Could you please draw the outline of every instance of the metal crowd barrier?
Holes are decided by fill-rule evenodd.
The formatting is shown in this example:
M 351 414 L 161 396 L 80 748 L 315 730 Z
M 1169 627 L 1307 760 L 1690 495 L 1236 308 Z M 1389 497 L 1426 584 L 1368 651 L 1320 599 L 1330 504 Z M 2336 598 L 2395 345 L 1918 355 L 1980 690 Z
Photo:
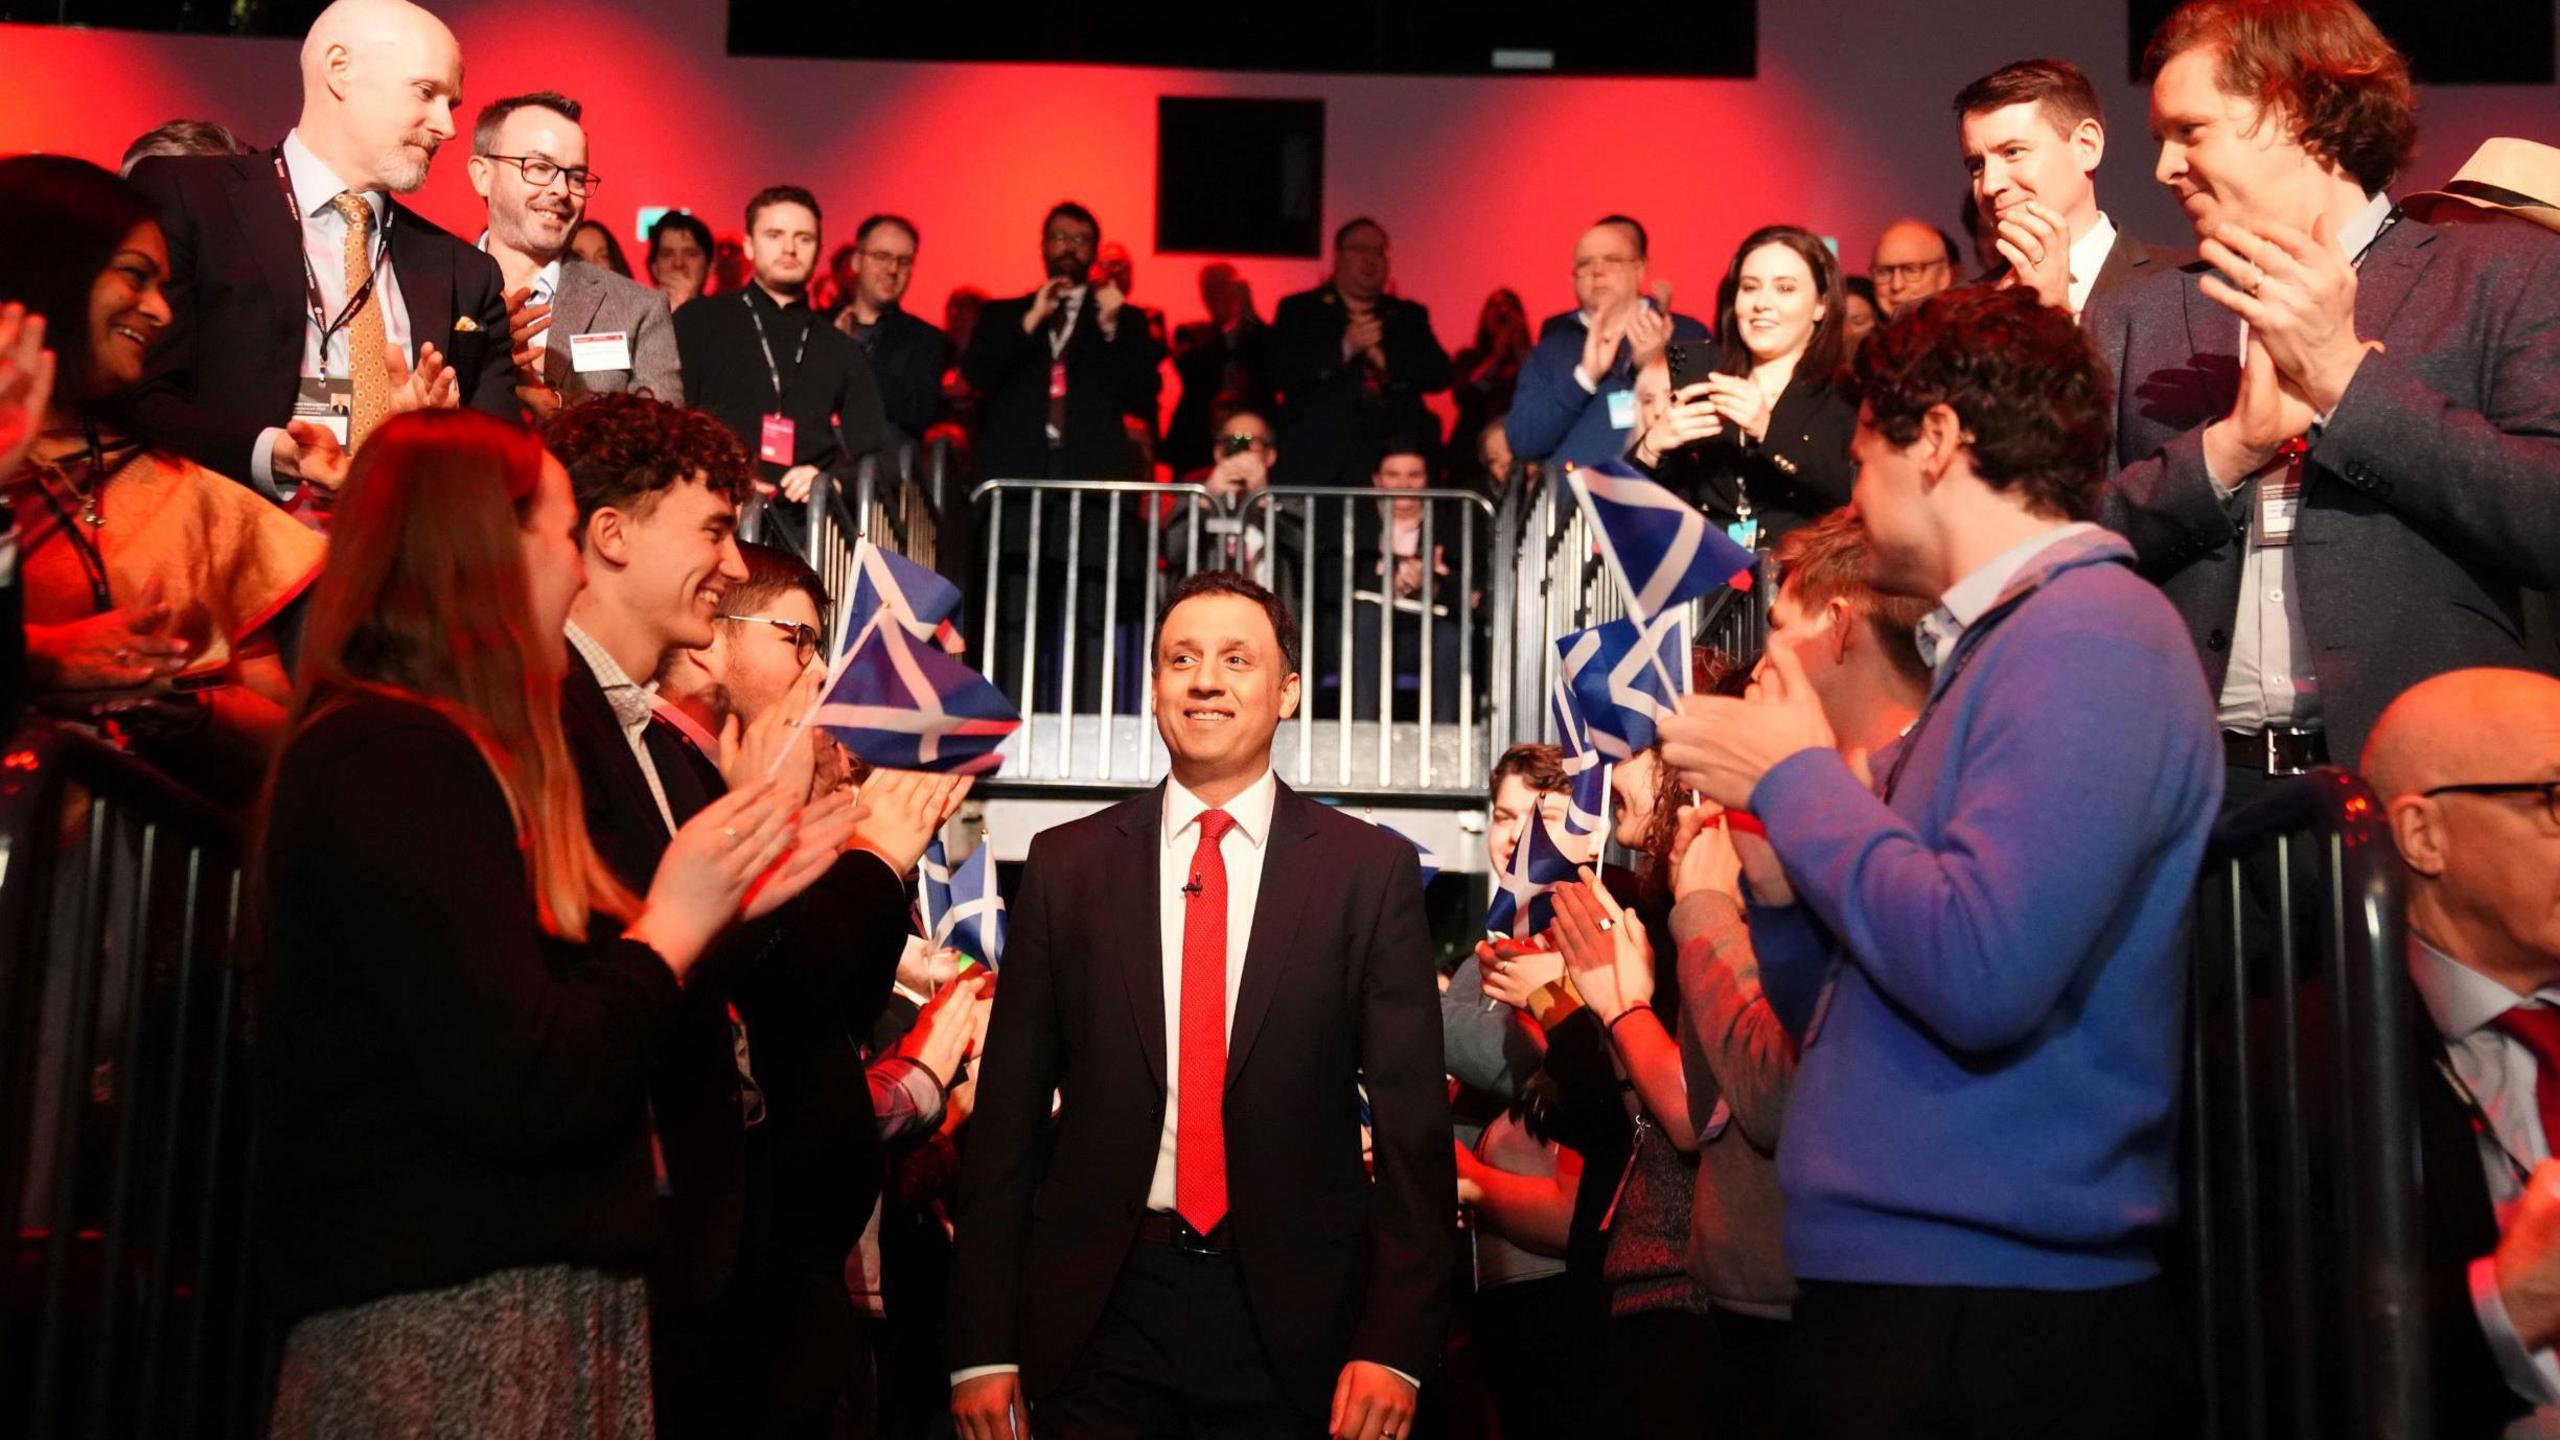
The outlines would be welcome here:
M 146 766 L 91 737 L 36 722 L 0 750 L 0 1158 L 0 1230 L 13 1241 L 0 1319 L 0 1433 L 39 1437 L 246 1435 L 260 1430 L 275 1336 L 255 1298 L 247 1233 L 254 1139 L 239 942 L 244 907 L 242 838 L 236 823 Z
M 2178 1274 L 2186 1297 L 2204 1412 L 2196 1433 L 2211 1440 L 2286 1436 L 2394 1440 L 2428 1433 L 2430 1380 L 2419 1216 L 2422 1198 L 2414 1087 L 2432 1082 L 2411 1039 L 2417 1002 L 2407 972 L 2400 874 L 2385 815 L 2363 782 L 2336 769 L 2283 781 L 2218 825 L 2199 895 L 2184 1131 L 2184 1189 Z
M 756 497 L 741 509 L 739 533 L 745 539 L 786 545 L 816 569 L 832 597 L 847 594 L 856 544 L 864 538 L 934 569 L 940 565 L 940 494 L 951 466 L 947 443 L 937 440 L 920 452 L 915 445 L 902 445 L 887 454 L 861 457 L 850 485 L 823 471 L 814 480 L 806 507 L 789 506 L 770 497 Z

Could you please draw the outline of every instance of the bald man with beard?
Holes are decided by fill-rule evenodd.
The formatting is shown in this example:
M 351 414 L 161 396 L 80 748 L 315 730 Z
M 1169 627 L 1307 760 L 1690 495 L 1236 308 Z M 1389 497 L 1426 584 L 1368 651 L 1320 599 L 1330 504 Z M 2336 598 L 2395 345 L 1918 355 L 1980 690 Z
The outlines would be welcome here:
M 2419 998 L 2416 1076 L 2429 1302 L 2434 1349 L 2435 1435 L 2489 1435 L 2532 1410 L 2549 1423 L 2560 1393 L 2560 1165 L 2551 1158 L 2560 1120 L 2560 793 L 2560 680 L 2519 669 L 2452 671 L 2413 686 L 2390 705 L 2368 739 L 2362 766 L 2386 812 L 2405 873 L 2410 975 Z
M 142 161 L 130 177 L 158 208 L 172 263 L 166 293 L 174 317 L 149 358 L 135 404 L 145 436 L 278 499 L 293 499 L 304 484 L 333 491 L 353 450 L 381 419 L 404 410 L 464 403 L 513 422 L 518 416 L 502 282 L 497 262 L 393 199 L 422 187 L 438 147 L 455 136 L 464 73 L 457 40 L 439 19 L 407 0 L 338 0 L 316 18 L 301 52 L 301 119 L 280 145 L 248 155 L 163 157 Z

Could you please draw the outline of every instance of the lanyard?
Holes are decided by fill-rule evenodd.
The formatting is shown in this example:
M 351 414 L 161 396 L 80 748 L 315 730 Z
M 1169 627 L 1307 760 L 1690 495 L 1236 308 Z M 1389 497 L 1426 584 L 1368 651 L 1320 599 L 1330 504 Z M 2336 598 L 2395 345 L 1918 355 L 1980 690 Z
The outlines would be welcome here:
M 753 324 L 768 370 L 774 392 L 774 403 L 777 411 L 781 410 L 783 395 L 783 381 L 758 310 L 753 301 L 753 291 L 741 296 Z M 803 328 L 794 357 L 795 378 L 804 359 L 810 331 L 816 327 L 814 313 L 808 325 Z
M 2471 1088 L 2460 1078 L 2443 1046 L 2432 1046 L 2434 1067 L 2454 1094 L 2475 1134 L 2492 1145 L 2519 1186 L 2530 1183 L 2531 1171 L 2497 1133 L 2484 1107 Z
M 306 311 L 317 330 L 324 361 L 328 344 L 337 331 L 347 326 L 369 298 L 387 263 L 389 218 L 387 209 L 374 258 L 364 282 L 351 296 L 334 321 L 328 319 L 325 303 L 310 257 L 307 244 L 299 243 L 306 220 L 293 193 L 280 147 L 270 153 L 280 191 L 297 234 L 297 253 L 301 260 L 306 286 Z

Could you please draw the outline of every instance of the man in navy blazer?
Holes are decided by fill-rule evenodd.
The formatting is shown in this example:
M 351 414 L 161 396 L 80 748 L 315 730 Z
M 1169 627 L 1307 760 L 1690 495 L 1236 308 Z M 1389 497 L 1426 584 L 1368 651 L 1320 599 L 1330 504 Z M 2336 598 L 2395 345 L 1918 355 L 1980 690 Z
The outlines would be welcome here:
M 1034 839 L 1012 925 L 966 1149 L 955 1240 L 950 1336 L 955 1427 L 964 1440 L 1188 1435 L 1401 1438 L 1446 1336 L 1455 1175 L 1434 967 L 1412 846 L 1280 785 L 1270 765 L 1273 736 L 1300 699 L 1293 626 L 1277 596 L 1230 571 L 1183 580 L 1160 619 L 1152 670 L 1155 719 L 1172 761 L 1166 785 Z
M 2400 215 L 2384 192 L 2414 142 L 2413 98 L 2405 64 L 2364 15 L 2343 0 L 2276 11 L 2271 29 L 2231 0 L 2206 0 L 2167 21 L 2149 51 L 2159 175 L 2178 195 L 2202 241 L 2200 262 L 2098 296 L 2085 328 L 2117 379 L 2117 473 L 2102 511 L 2186 618 L 2218 701 L 2235 803 L 2276 775 L 2355 755 L 2388 700 L 2417 681 L 2456 667 L 2533 665 L 2524 637 L 2524 592 L 2560 587 L 2560 236 L 2514 221 L 2439 226 Z M 2226 75 L 2295 75 L 2284 54 L 2334 54 L 2352 59 L 2353 105 L 2281 93 L 2268 106 L 2226 87 Z
M 1522 367 L 1504 429 L 1515 459 L 1588 465 L 1617 460 L 1636 436 L 1635 375 L 1673 341 L 1703 344 L 1710 338 L 1707 327 L 1693 318 L 1671 313 L 1647 293 L 1649 239 L 1643 225 L 1628 216 L 1610 215 L 1593 224 L 1577 241 L 1572 265 L 1577 309 L 1545 320 L 1536 347 Z

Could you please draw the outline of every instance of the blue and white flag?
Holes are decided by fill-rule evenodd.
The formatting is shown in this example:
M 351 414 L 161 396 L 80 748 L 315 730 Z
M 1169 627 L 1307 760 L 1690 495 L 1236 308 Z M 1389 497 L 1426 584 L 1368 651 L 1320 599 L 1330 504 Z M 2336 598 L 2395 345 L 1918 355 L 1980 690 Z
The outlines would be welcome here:
M 983 841 L 948 877 L 948 902 L 933 926 L 936 946 L 954 949 L 986 966 L 991 971 L 998 970 L 1006 936 L 1006 906 L 998 890 L 991 845 Z
M 916 640 L 936 642 L 949 653 L 959 654 L 965 646 L 952 621 L 963 601 L 962 592 L 944 577 L 907 558 L 864 539 L 857 544 L 853 558 L 852 579 L 835 632 L 840 653 L 854 648 L 872 626 L 882 623 L 899 623 Z
M 1611 818 L 1610 790 L 1612 767 L 1604 763 L 1595 763 L 1572 775 L 1563 827 L 1566 837 L 1583 843 L 1578 847 L 1569 843 L 1564 846 L 1578 862 L 1589 863 L 1595 860 Z
M 1420 869 L 1420 884 L 1426 888 L 1441 871 L 1442 865 L 1435 853 L 1421 841 L 1390 826 L 1379 824 L 1377 828 L 1411 845 L 1417 853 Z
M 1560 637 L 1556 643 L 1561 675 L 1585 726 L 1591 748 L 1610 761 L 1625 761 L 1653 744 L 1657 716 L 1676 707 L 1686 689 L 1691 662 L 1687 613 L 1676 610 L 1642 624 L 1624 617 Z
M 1524 828 L 1508 869 L 1495 876 L 1494 896 L 1485 921 L 1488 934 L 1524 940 L 1548 929 L 1552 922 L 1553 901 L 1550 891 L 1555 884 L 1576 879 L 1578 868 L 1559 843 L 1542 816 L 1533 814 Z
M 937 935 L 939 917 L 947 913 L 951 905 L 951 872 L 943 842 L 938 835 L 929 843 L 918 865 L 917 880 L 919 920 L 925 936 Z
M 939 649 L 914 637 L 903 624 L 870 624 L 840 658 L 808 721 L 825 729 L 872 766 L 948 773 L 979 774 L 994 771 L 1003 761 L 997 747 L 1021 725 L 1020 716 L 1004 695 L 981 675 Z
M 1549 702 L 1558 746 L 1562 752 L 1566 772 L 1577 775 L 1600 764 L 1602 759 L 1593 748 L 1583 714 L 1570 685 L 1570 677 L 1564 665 L 1560 663 L 1552 675 L 1549 687 Z
M 1622 462 L 1569 468 L 1567 478 L 1592 526 L 1605 558 L 1623 588 L 1631 615 L 1642 622 L 1727 584 L 1748 588 L 1756 561 L 1754 554 L 1737 544 L 1694 505 Z

